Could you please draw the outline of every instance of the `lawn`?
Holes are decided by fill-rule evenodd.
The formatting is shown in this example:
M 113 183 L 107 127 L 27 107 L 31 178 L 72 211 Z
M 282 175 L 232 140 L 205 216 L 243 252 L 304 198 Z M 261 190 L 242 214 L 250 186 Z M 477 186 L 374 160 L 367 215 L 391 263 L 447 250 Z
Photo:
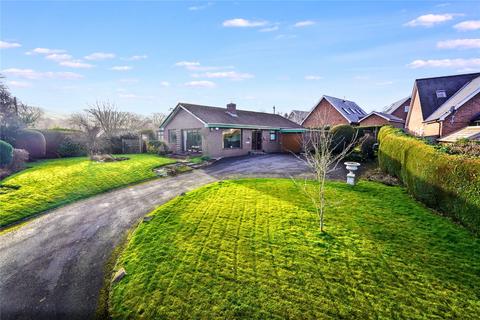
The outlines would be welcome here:
M 326 217 L 326 234 L 318 232 L 318 221 L 310 204 L 289 179 L 246 179 L 216 183 L 201 188 L 173 200 L 154 211 L 152 220 L 141 224 L 131 237 L 116 266 L 126 268 L 127 275 L 111 287 L 109 311 L 114 319 L 211 319 L 268 319 L 381 318 L 440 319 L 444 318 L 473 319 L 480 315 L 480 241 L 460 227 L 433 213 L 409 197 L 403 189 L 364 181 L 353 187 L 340 182 L 329 182 L 327 186 L 328 207 Z
M 137 155 L 126 155 L 131 159 L 124 161 L 105 163 L 93 162 L 83 157 L 40 161 L 32 164 L 32 168 L 27 169 L 0 181 L 0 227 L 49 209 L 83 198 L 109 190 L 152 178 L 156 176 L 152 169 L 166 164 L 173 163 L 171 159 L 159 157 L 155 155 L 139 154 Z

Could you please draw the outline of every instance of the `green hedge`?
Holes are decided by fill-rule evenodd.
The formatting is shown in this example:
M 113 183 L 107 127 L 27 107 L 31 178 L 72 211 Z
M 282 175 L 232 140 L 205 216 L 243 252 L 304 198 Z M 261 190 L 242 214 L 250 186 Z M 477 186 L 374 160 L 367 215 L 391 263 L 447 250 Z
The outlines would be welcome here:
M 8 143 L 2 140 L 0 140 L 0 167 L 8 165 L 12 162 L 13 156 L 13 147 Z
M 380 144 L 378 154 L 379 164 L 382 170 L 401 179 L 410 193 L 416 198 L 431 207 L 454 219 L 476 234 L 480 234 L 480 159 L 475 159 L 446 154 L 415 138 L 405 135 L 401 130 L 390 127 L 383 127 L 379 134 Z

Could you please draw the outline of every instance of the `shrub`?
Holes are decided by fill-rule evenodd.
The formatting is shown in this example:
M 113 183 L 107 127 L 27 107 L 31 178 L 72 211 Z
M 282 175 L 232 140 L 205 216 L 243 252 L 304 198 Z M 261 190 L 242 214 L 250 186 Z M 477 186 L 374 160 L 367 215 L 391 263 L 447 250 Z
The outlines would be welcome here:
M 29 153 L 30 159 L 35 159 L 44 158 L 46 154 L 46 142 L 45 138 L 41 132 L 34 130 L 28 129 L 24 129 L 19 131 L 16 137 L 15 147 L 18 149 L 25 149 Z
M 340 152 L 355 139 L 356 133 L 355 129 L 352 126 L 348 125 L 338 125 L 333 127 L 330 131 L 330 132 L 333 136 L 332 143 L 332 147 L 334 148 L 334 152 L 338 153 Z
M 149 140 L 154 140 L 156 139 L 156 135 L 154 131 L 155 130 L 148 129 L 144 129 L 146 130 L 142 130 L 141 129 L 140 134 L 143 135 L 147 136 Z
M 162 141 L 158 140 L 151 140 L 147 142 L 147 152 L 153 154 L 164 155 L 168 153 L 168 147 L 166 143 Z
M 383 127 L 379 134 L 380 147 L 378 152 L 379 164 L 384 171 L 399 178 L 413 196 L 428 206 L 436 209 L 448 216 L 452 217 L 474 233 L 480 234 L 480 159 L 467 158 L 459 156 L 446 154 L 415 138 L 407 136 L 398 129 L 390 127 Z
M 60 130 L 41 130 L 40 132 L 44 135 L 46 143 L 46 157 L 49 158 L 57 158 L 59 157 L 59 153 L 58 151 L 59 147 L 63 142 L 67 135 L 66 131 Z
M 59 145 L 57 150 L 60 157 L 70 157 L 85 156 L 87 153 L 87 148 L 85 144 L 79 141 L 77 141 L 71 137 L 65 137 L 62 143 Z
M 8 143 L 1 140 L 0 141 L 0 167 L 8 165 L 12 162 L 13 156 L 13 147 L 9 144 Z
M 480 157 L 480 141 L 471 141 L 467 139 L 462 139 L 452 144 L 447 144 L 436 148 L 450 154 L 456 154 L 465 156 L 470 157 Z
M 376 139 L 372 136 L 368 135 L 362 142 L 360 146 L 360 148 L 362 155 L 364 159 L 373 159 L 375 156 L 375 150 L 374 148 L 376 143 Z
M 18 171 L 24 168 L 25 164 L 29 159 L 29 152 L 23 149 L 14 149 L 13 152 L 13 157 L 12 161 L 8 167 L 9 170 L 13 172 Z

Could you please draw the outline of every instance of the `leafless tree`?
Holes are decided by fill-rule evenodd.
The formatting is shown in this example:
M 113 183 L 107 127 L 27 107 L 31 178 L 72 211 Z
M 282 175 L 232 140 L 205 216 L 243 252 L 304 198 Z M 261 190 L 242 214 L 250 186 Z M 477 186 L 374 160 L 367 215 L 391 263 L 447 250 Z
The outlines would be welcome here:
M 163 122 L 166 118 L 166 115 L 163 113 L 154 113 L 149 117 L 152 127 L 152 129 L 158 129 Z
M 21 103 L 17 106 L 18 117 L 21 122 L 26 126 L 29 127 L 33 127 L 40 119 L 43 115 L 43 112 L 41 108 L 31 106 Z
M 329 127 L 329 111 L 321 110 L 314 114 L 316 126 L 315 128 L 309 128 L 303 137 L 302 141 L 304 153 L 303 157 L 299 157 L 313 171 L 315 183 L 310 183 L 306 177 L 303 181 L 293 179 L 295 183 L 307 196 L 311 201 L 315 208 L 319 221 L 319 226 L 322 233 L 324 230 L 324 220 L 327 200 L 325 194 L 325 186 L 328 174 L 336 169 L 341 161 L 347 156 L 360 141 L 356 133 L 351 141 L 346 141 L 346 139 L 337 137 L 332 133 Z
M 77 128 L 82 131 L 85 135 L 86 143 L 87 147 L 87 151 L 90 156 L 96 154 L 99 150 L 98 142 L 100 133 L 102 129 L 95 117 L 91 114 L 87 112 L 83 112 L 81 113 L 76 113 L 72 114 L 70 118 L 70 122 L 72 126 Z
M 107 101 L 98 101 L 90 106 L 85 111 L 90 114 L 93 119 L 103 132 L 103 133 L 108 139 L 116 135 L 124 129 L 129 115 L 125 112 L 118 111 L 117 107 L 114 104 Z

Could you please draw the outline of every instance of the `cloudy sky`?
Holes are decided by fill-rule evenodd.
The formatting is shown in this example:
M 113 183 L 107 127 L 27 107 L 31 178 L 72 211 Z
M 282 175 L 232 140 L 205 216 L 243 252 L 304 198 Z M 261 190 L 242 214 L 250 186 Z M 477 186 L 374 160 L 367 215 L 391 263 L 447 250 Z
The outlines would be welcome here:
M 48 1 L 1 1 L 0 6 L 0 72 L 11 91 L 25 102 L 62 114 L 78 110 L 97 100 L 108 100 L 117 104 L 121 109 L 146 114 L 153 112 L 166 112 L 179 101 L 222 106 L 233 100 L 241 108 L 269 112 L 275 104 L 278 111 L 287 112 L 293 108 L 307 110 L 324 94 L 355 100 L 366 111 L 377 109 L 410 94 L 414 78 L 480 71 L 480 2 L 391 1 L 387 3 L 375 1 L 337 2 L 232 2 L 90 1 L 86 2 Z

